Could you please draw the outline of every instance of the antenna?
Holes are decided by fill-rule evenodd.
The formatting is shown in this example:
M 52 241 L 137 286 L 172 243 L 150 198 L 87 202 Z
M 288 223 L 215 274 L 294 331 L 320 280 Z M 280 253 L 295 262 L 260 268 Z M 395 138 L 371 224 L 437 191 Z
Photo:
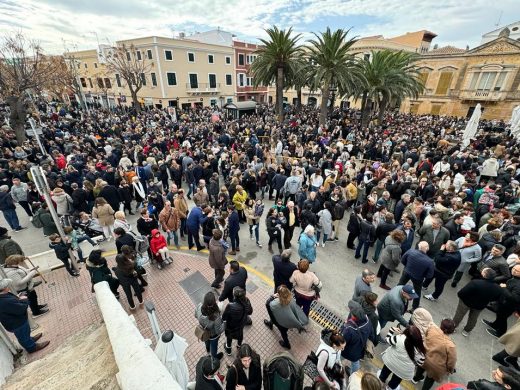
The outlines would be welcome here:
M 495 23 L 495 27 L 498 27 L 500 24 L 503 13 L 503 12 L 501 9 L 497 22 Z

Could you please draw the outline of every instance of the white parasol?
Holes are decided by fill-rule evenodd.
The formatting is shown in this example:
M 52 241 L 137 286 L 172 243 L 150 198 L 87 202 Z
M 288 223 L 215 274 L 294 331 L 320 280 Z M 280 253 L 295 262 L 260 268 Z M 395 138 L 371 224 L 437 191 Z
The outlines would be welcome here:
M 516 106 L 513 110 L 511 119 L 510 123 L 510 127 L 511 135 L 518 137 L 520 136 L 520 105 Z
M 475 108 L 470 119 L 467 124 L 463 134 L 463 144 L 466 148 L 469 144 L 471 138 L 474 138 L 478 130 L 479 122 L 482 112 L 480 102 Z
M 185 389 L 188 383 L 189 377 L 188 367 L 183 354 L 188 346 L 185 339 L 176 334 L 171 331 L 165 331 L 163 335 L 156 345 L 155 352 L 159 359 L 178 383 L 182 389 Z

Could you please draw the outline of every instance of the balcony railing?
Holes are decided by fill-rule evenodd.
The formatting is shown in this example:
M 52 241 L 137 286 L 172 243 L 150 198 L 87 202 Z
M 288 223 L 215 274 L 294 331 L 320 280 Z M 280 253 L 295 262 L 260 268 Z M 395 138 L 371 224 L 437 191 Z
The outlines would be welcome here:
M 459 95 L 461 99 L 465 100 L 486 101 L 500 101 L 505 100 L 508 93 L 507 91 L 501 91 L 479 90 L 461 90 Z
M 221 84 L 219 83 L 212 84 L 208 83 L 200 83 L 194 84 L 190 83 L 186 83 L 186 88 L 187 92 L 192 93 L 204 93 L 219 92 Z

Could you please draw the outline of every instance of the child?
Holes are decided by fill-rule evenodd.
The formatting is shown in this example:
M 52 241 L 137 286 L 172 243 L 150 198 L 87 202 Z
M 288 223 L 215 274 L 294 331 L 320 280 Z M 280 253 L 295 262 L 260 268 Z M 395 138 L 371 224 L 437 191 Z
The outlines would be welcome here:
M 172 264 L 173 260 L 170 255 L 167 245 L 166 240 L 163 236 L 158 229 L 152 229 L 152 236 L 150 240 L 150 249 L 154 256 L 160 255 L 162 260 L 166 264 Z M 160 270 L 163 266 L 159 262 L 157 266 Z
M 94 247 L 100 246 L 91 238 L 87 236 L 89 235 L 84 234 L 70 226 L 67 226 L 63 228 L 68 240 L 71 244 L 73 250 L 77 252 L 79 258 L 78 262 L 86 262 L 85 258 L 83 257 L 83 253 L 81 248 L 80 243 L 86 240 Z
M 72 276 L 77 277 L 79 276 L 79 272 L 76 271 L 71 267 L 69 254 L 68 250 L 71 248 L 71 244 L 67 242 L 63 242 L 59 234 L 55 233 L 49 236 L 50 244 L 49 242 L 49 247 L 54 250 L 57 257 L 59 259 L 63 262 L 68 273 Z

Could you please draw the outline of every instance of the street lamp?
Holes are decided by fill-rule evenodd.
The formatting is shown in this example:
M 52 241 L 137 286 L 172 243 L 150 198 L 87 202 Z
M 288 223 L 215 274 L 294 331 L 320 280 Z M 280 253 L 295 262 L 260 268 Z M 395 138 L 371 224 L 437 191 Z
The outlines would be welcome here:
M 333 111 L 334 107 L 335 100 L 337 89 L 337 88 L 334 83 L 332 85 L 329 90 L 330 91 L 330 95 L 331 103 L 329 109 L 329 115 L 331 115 Z

